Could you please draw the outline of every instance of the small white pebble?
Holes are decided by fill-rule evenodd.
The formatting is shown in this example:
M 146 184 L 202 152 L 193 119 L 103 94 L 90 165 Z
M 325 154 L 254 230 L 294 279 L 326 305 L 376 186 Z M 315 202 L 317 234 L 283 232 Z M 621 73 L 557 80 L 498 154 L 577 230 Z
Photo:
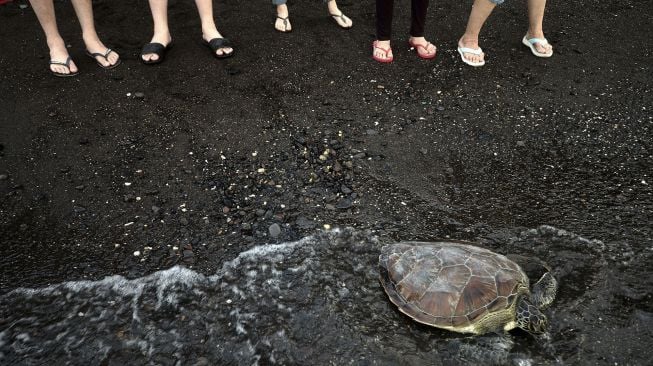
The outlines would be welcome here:
M 325 230 L 329 230 L 331 229 L 331 225 L 327 224 L 324 224 L 323 227 Z
M 232 302 L 232 300 L 231 299 L 227 299 L 226 302 L 227 304 L 231 304 Z
M 130 182 L 125 182 L 124 185 L 128 187 L 132 185 L 132 183 Z
M 141 252 L 140 251 L 136 251 L 132 254 L 137 257 L 141 255 Z

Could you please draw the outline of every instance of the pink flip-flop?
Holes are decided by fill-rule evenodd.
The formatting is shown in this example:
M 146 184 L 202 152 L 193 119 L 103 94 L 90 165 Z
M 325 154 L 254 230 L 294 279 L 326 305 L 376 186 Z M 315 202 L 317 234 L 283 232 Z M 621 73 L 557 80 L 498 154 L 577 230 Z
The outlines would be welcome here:
M 437 51 L 437 46 L 435 50 L 431 55 L 428 51 L 428 47 L 431 43 L 427 41 L 428 42 L 424 45 L 415 43 L 411 40 L 407 41 L 411 47 L 415 49 L 418 56 L 419 57 L 423 59 L 431 59 L 435 58 Z M 426 54 L 424 54 L 420 53 L 419 49 L 423 49 Z

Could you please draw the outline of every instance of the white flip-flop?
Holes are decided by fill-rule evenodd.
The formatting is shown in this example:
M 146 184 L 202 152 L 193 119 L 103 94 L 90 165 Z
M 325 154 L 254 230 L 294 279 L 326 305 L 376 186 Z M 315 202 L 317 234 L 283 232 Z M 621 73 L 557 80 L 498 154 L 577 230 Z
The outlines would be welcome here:
M 538 52 L 537 47 L 536 49 L 535 44 L 540 44 L 543 46 L 545 46 L 549 44 L 548 40 L 545 38 L 532 38 L 528 39 L 525 35 L 522 40 L 522 42 L 525 46 L 529 47 L 534 56 L 546 58 L 553 56 L 553 51 L 552 49 L 550 53 L 544 53 Z
M 467 64 L 474 67 L 479 67 L 485 65 L 485 61 L 484 60 L 477 62 L 473 62 L 465 58 L 464 53 L 470 53 L 475 55 L 479 55 L 483 54 L 483 52 L 481 48 L 474 49 L 466 47 L 460 47 L 460 44 L 457 49 L 459 54 L 460 54 L 462 61 Z

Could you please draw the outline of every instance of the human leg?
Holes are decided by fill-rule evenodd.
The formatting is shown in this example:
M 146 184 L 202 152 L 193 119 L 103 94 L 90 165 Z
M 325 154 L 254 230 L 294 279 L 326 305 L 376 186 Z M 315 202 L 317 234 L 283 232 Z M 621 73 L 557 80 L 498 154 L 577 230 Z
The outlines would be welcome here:
M 199 12 L 202 26 L 202 36 L 205 42 L 210 42 L 215 39 L 223 39 L 219 42 L 226 47 L 216 47 L 215 54 L 219 57 L 225 57 L 233 53 L 233 48 L 228 46 L 226 39 L 224 39 L 217 29 L 213 15 L 213 4 L 212 0 L 196 0 L 196 4 Z
M 277 15 L 274 26 L 276 30 L 280 32 L 285 33 L 292 31 L 292 26 L 289 20 L 289 12 L 286 4 L 286 0 L 272 0 L 272 4 L 276 6 Z
M 458 43 L 460 49 L 466 48 L 478 51 L 475 53 L 465 51 L 461 52 L 462 57 L 473 64 L 479 64 L 484 63 L 484 55 L 479 47 L 478 40 L 481 29 L 487 19 L 497 4 L 488 0 L 475 0 L 470 14 L 465 33 L 460 39 Z
M 172 41 L 171 35 L 169 30 L 167 12 L 168 0 L 149 0 L 149 3 L 153 19 L 154 27 L 154 32 L 151 41 L 144 49 L 144 51 L 141 56 L 145 62 L 155 62 L 159 61 L 159 58 L 163 51 Z M 163 46 L 163 50 L 158 53 L 148 52 L 146 51 L 146 47 L 153 44 L 158 44 Z
M 543 29 L 543 19 L 545 10 L 546 0 L 528 0 L 528 5 L 529 27 L 526 37 L 529 41 L 530 40 L 535 38 L 545 40 Z M 538 53 L 546 55 L 552 54 L 553 50 L 552 46 L 547 42 L 535 42 L 533 45 Z
M 57 26 L 54 7 L 53 0 L 30 0 L 31 5 L 45 34 L 50 54 L 51 61 L 58 62 L 62 64 L 51 64 L 50 69 L 53 73 L 67 75 L 77 73 L 79 68 L 71 60 L 66 67 L 65 63 L 68 61 L 69 55 L 65 43 L 60 34 Z
M 374 43 L 373 48 L 373 58 L 380 62 L 388 62 L 392 61 L 393 57 L 392 51 L 390 47 L 391 32 L 394 4 L 394 0 L 376 0 L 376 29 L 377 39 Z
M 424 26 L 428 8 L 429 0 L 412 0 L 411 9 L 411 25 L 409 42 L 411 46 L 415 48 L 418 54 L 421 58 L 430 59 L 435 57 L 436 47 L 424 38 Z
M 91 0 L 71 0 L 73 6 L 79 20 L 82 30 L 83 39 L 88 53 L 103 67 L 111 67 L 118 64 L 119 60 L 119 55 L 114 51 L 107 48 L 100 40 L 95 28 Z

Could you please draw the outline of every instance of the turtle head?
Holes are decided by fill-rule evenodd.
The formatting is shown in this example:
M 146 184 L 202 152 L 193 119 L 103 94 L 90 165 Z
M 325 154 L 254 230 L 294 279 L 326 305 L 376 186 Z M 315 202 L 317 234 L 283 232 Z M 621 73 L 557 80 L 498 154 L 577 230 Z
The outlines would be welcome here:
M 516 316 L 517 326 L 532 334 L 541 334 L 546 332 L 548 328 L 548 319 L 526 296 L 522 296 L 518 301 L 516 309 Z

